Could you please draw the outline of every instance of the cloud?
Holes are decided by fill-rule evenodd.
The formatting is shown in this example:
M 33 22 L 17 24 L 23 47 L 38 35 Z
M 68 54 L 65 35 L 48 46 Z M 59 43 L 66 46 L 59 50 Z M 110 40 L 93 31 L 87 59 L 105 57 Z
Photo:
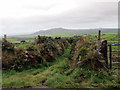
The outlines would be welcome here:
M 4 17 L 0 18 L 1 22 L 2 29 L 3 33 L 12 34 L 25 34 L 30 33 L 41 30 L 51 28 L 57 27 L 72 28 L 89 28 L 108 27 L 117 27 L 118 9 L 117 11 L 118 6 L 117 2 L 83 2 L 80 0 L 53 0 L 53 2 L 50 1 L 52 0 L 44 0 L 46 1 L 40 0 L 36 0 L 33 2 L 32 2 L 33 0 L 30 0 L 26 2 L 22 1 L 23 2 L 18 2 L 15 0 L 15 2 L 16 4 L 10 7 L 7 7 L 4 6 L 7 11 L 1 15 Z M 11 9 L 9 10 L 8 8 L 9 8 Z

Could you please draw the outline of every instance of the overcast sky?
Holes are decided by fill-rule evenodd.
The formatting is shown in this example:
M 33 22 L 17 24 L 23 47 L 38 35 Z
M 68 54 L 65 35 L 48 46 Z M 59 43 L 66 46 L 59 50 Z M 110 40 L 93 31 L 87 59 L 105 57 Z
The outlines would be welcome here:
M 57 28 L 57 27 L 77 29 L 84 28 L 97 28 L 114 27 L 118 27 L 118 0 L 0 0 L 0 33 L 5 34 L 11 35 L 18 34 L 23 34 L 32 33 L 40 30 L 44 30 L 52 28 Z

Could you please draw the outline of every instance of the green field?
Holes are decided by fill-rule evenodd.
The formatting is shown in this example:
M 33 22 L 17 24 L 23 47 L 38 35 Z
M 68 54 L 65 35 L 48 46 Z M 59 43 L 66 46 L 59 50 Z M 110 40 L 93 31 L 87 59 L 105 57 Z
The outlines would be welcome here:
M 20 43 L 20 41 L 25 40 L 26 42 L 33 43 L 35 39 L 35 37 L 38 35 L 29 35 L 25 36 L 20 36 L 12 37 L 8 37 L 7 40 L 13 43 Z M 106 39 L 109 45 L 110 44 L 117 44 L 118 42 L 118 33 L 108 32 L 110 33 L 101 33 L 101 39 Z M 88 36 L 94 39 L 94 40 L 98 40 L 97 39 L 95 36 L 99 35 L 97 34 L 84 34 L 80 35 L 77 36 L 81 36 L 88 37 Z M 75 35 L 50 35 L 50 36 L 55 38 L 56 37 L 63 37 L 61 38 L 68 37 L 72 37 Z M 20 46 L 22 46 L 21 44 Z M 24 46 L 24 45 L 23 44 L 23 46 Z
M 62 55 L 58 56 L 57 57 L 55 61 L 46 63 L 47 64 L 39 64 L 34 67 L 29 69 L 29 68 L 24 70 L 20 72 L 18 72 L 14 70 L 3 70 L 2 81 L 3 79 L 3 87 L 15 87 L 19 88 L 24 87 L 37 87 L 41 88 L 45 87 L 50 88 L 48 87 L 57 88 L 120 88 L 120 81 L 119 70 L 115 69 L 110 70 L 106 71 L 102 70 L 101 71 L 87 70 L 83 68 L 75 67 L 70 67 L 70 62 L 68 59 L 69 56 L 72 48 L 70 44 L 69 44 L 68 48 L 66 48 L 64 53 Z M 17 37 L 13 37 L 7 38 L 8 41 L 15 44 L 15 46 L 18 47 L 25 48 L 34 43 L 34 40 L 36 36 L 19 36 Z M 117 44 L 118 42 L 118 34 L 116 33 L 102 33 L 101 35 L 101 39 L 106 39 L 108 42 L 108 44 Z M 93 40 L 97 41 L 97 39 L 95 36 L 98 34 L 86 34 L 88 35 L 82 34 L 84 35 L 79 35 L 83 37 L 88 37 L 93 39 Z M 53 37 L 72 37 L 75 35 L 50 35 Z M 23 44 L 19 42 L 23 40 L 24 40 L 28 43 Z M 118 50 L 118 47 L 114 47 L 111 49 L 115 50 Z M 15 43 L 20 43 L 18 44 Z M 109 51 L 109 48 L 108 49 Z
M 18 88 L 26 86 L 38 87 L 40 88 L 44 87 L 63 88 L 95 88 L 99 87 L 103 88 L 107 87 L 111 88 L 116 88 L 120 87 L 120 85 L 115 82 L 117 82 L 117 78 L 118 74 L 116 73 L 119 71 L 113 71 L 115 70 L 110 71 L 109 75 L 104 71 L 91 71 L 80 68 L 68 68 L 69 66 L 68 67 L 69 60 L 67 58 L 69 55 L 71 46 L 69 46 L 69 47 L 62 56 L 58 57 L 57 57 L 56 61 L 52 62 L 47 64 L 47 66 L 41 65 L 36 66 L 36 68 L 32 68 L 27 70 L 25 70 L 21 72 L 17 72 L 13 70 L 9 71 L 3 71 L 3 87 L 16 87 Z M 86 78 L 85 78 L 82 76 L 79 75 L 86 75 Z

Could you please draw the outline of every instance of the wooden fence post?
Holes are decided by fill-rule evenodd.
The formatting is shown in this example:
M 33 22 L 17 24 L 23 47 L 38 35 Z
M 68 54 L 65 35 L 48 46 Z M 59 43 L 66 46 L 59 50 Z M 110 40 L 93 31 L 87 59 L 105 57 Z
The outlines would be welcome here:
M 109 52 L 110 64 L 110 69 L 112 69 L 112 52 L 111 54 L 112 50 L 111 45 L 109 45 Z
M 100 50 L 101 43 L 100 40 L 101 35 L 100 37 L 101 34 L 101 31 L 99 29 L 98 33 L 98 37 L 97 40 L 98 38 L 98 43 L 97 52 L 101 51 Z
M 98 36 L 98 42 L 101 38 L 101 31 L 99 29 Z

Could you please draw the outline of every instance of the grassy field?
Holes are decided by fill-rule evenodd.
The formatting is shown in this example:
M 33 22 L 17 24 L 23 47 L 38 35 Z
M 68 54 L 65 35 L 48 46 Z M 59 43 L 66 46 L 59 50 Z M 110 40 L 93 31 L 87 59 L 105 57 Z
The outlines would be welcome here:
M 20 36 L 8 37 L 8 39 L 7 40 L 14 43 L 20 42 L 21 40 L 25 40 L 29 42 L 29 41 L 33 41 L 35 38 L 36 37 L 38 36 L 36 35 L 29 35 L 25 36 Z M 110 33 L 101 33 L 101 39 L 107 39 L 108 41 L 109 42 L 113 42 L 111 43 L 116 42 L 118 42 L 118 33 L 108 32 Z M 72 37 L 75 35 L 49 35 L 52 37 Z M 99 34 L 95 33 L 97 34 L 82 34 L 79 36 L 86 36 L 84 37 L 88 36 L 94 37 L 94 39 L 97 39 L 93 36 L 97 36 Z
M 20 43 L 20 41 L 24 40 L 29 43 L 34 43 L 35 37 L 38 35 L 31 35 L 27 36 L 20 36 L 7 38 L 7 40 L 13 43 Z M 111 44 L 115 44 L 119 43 L 118 40 L 118 33 L 108 32 L 110 33 L 101 33 L 101 39 L 106 39 L 108 43 L 108 45 Z M 87 37 L 89 36 L 89 37 L 95 40 L 97 40 L 97 38 L 95 36 L 99 35 L 97 34 L 89 34 L 85 35 L 87 34 L 83 34 L 79 36 Z M 56 37 L 72 37 L 75 35 L 52 35 L 50 36 L 55 38 Z M 27 44 L 22 44 L 24 45 L 21 44 L 17 46 L 23 47 L 29 45 Z M 117 50 L 118 48 L 119 47 L 114 47 L 113 45 L 113 50 Z
M 80 68 L 70 68 L 69 66 L 69 62 L 67 58 L 69 55 L 71 46 L 69 46 L 68 49 L 66 49 L 65 53 L 61 56 L 59 56 L 56 60 L 56 61 L 49 63 L 45 66 L 43 65 L 39 65 L 35 67 L 37 68 L 32 68 L 28 70 L 25 70 L 21 72 L 17 72 L 12 70 L 10 71 L 3 71 L 3 87 L 19 87 L 17 88 L 24 87 L 31 87 L 29 86 L 36 87 L 40 87 L 42 88 L 43 86 L 55 88 L 91 88 L 103 87 L 101 88 L 108 87 L 112 87 L 116 88 L 120 87 L 120 85 L 117 83 L 115 82 L 119 82 L 117 80 L 117 72 L 119 71 L 114 71 L 114 70 L 107 73 L 104 71 L 91 71 Z
M 47 63 L 46 65 L 39 64 L 35 67 L 30 69 L 23 70 L 22 72 L 17 72 L 13 70 L 4 70 L 2 80 L 3 78 L 3 87 L 19 87 L 17 88 L 24 87 L 41 87 L 63 88 L 102 88 L 120 88 L 120 84 L 119 79 L 120 81 L 119 71 L 116 69 L 115 71 L 114 69 L 106 71 L 99 71 L 87 70 L 82 68 L 76 67 L 78 68 L 73 68 L 68 65 L 70 65 L 69 62 L 68 58 L 70 54 L 71 49 L 71 45 L 69 45 L 69 46 L 65 51 L 63 55 L 57 57 L 55 61 Z M 8 38 L 8 42 L 9 41 L 13 43 L 20 43 L 21 40 L 25 40 L 30 43 L 24 44 L 18 44 L 17 47 L 26 47 L 34 41 L 35 36 L 26 36 L 22 37 L 22 36 L 20 37 Z M 101 34 L 106 34 L 101 36 L 102 39 L 106 39 L 108 40 L 108 44 L 113 44 L 118 43 L 117 33 L 103 33 Z M 96 40 L 95 35 L 98 35 L 96 34 L 91 34 L 90 37 Z M 72 37 L 69 35 L 64 35 L 61 37 Z M 118 50 L 118 47 L 114 47 L 113 50 Z M 57 35 L 52 35 L 52 37 L 60 37 Z M 86 35 L 81 35 L 84 36 Z

